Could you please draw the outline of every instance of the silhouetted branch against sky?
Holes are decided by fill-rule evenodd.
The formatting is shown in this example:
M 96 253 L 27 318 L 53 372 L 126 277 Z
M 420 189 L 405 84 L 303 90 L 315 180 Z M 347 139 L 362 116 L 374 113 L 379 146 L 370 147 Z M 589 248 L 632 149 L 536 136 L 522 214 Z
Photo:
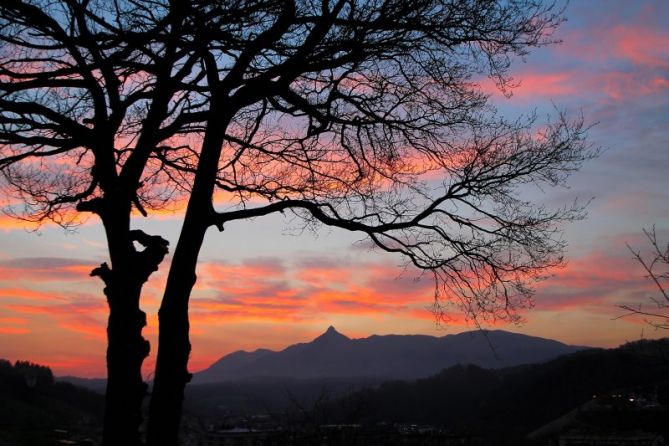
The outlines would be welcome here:
M 627 312 L 619 317 L 641 316 L 648 324 L 657 329 L 669 329 L 669 291 L 668 287 L 669 277 L 669 243 L 665 247 L 658 239 L 655 227 L 652 228 L 643 230 L 648 244 L 643 251 L 628 245 L 627 246 L 633 257 L 641 267 L 644 272 L 644 277 L 651 282 L 656 293 L 647 297 L 649 302 L 639 302 L 622 305 L 619 307 Z
M 295 209 L 300 216 L 367 234 L 383 250 L 404 253 L 415 266 L 437 271 L 441 284 L 451 283 L 460 294 L 480 297 L 496 288 L 505 297 L 497 305 L 485 298 L 476 311 L 514 308 L 507 292 L 526 294 L 523 284 L 543 267 L 558 264 L 562 247 L 556 223 L 578 217 L 581 209 L 546 210 L 521 199 L 517 188 L 528 183 L 557 185 L 593 153 L 585 146 L 583 121 L 570 122 L 562 116 L 538 134 L 534 120 L 509 122 L 497 116 L 476 82 L 489 75 L 501 89 L 511 88 L 508 69 L 513 58 L 553 40 L 552 33 L 562 19 L 559 9 L 542 2 L 483 3 L 477 2 L 310 2 L 267 1 L 225 5 L 214 2 L 179 4 L 120 2 L 69 2 L 7 3 L 3 27 L 2 170 L 9 189 L 25 207 L 22 217 L 39 221 L 48 218 L 66 226 L 78 219 L 73 209 L 95 210 L 94 204 L 109 188 L 123 188 L 141 213 L 180 205 L 189 194 L 200 156 L 199 147 L 207 125 L 216 125 L 216 112 L 226 116 L 224 143 L 216 176 L 216 186 L 226 193 L 226 208 L 210 224 L 276 210 Z M 178 37 L 171 31 L 170 13 L 185 16 Z
M 480 84 L 488 79 L 507 94 L 515 84 L 509 73 L 512 60 L 526 55 L 530 49 L 554 42 L 553 33 L 563 20 L 559 6 L 541 1 L 371 0 L 283 0 L 199 1 L 5 0 L 0 6 L 0 167 L 11 214 L 39 223 L 50 220 L 65 227 L 80 222 L 80 214 L 96 214 L 104 226 L 110 258 L 90 274 L 102 278 L 109 307 L 108 388 L 106 442 L 113 445 L 113 436 L 136 435 L 144 392 L 139 370 L 150 349 L 141 334 L 147 318 L 139 306 L 142 287 L 167 255 L 167 239 L 135 229 L 134 211 L 149 219 L 165 208 L 183 211 L 183 226 L 173 255 L 160 309 L 160 340 L 148 432 L 149 444 L 170 444 L 175 437 L 153 426 L 177 428 L 190 351 L 188 301 L 196 280 L 195 269 L 207 228 L 277 212 L 291 212 L 308 226 L 314 222 L 363 234 L 380 250 L 399 254 L 407 263 L 433 275 L 436 284 L 435 310 L 439 316 L 447 304 L 454 304 L 473 320 L 518 320 L 517 309 L 531 305 L 532 283 L 563 261 L 562 224 L 583 217 L 583 208 L 577 204 L 551 209 L 529 198 L 533 189 L 566 185 L 567 177 L 598 152 L 585 142 L 587 127 L 581 118 L 571 119 L 558 110 L 550 122 L 538 122 L 534 116 L 511 120 L 498 114 Z

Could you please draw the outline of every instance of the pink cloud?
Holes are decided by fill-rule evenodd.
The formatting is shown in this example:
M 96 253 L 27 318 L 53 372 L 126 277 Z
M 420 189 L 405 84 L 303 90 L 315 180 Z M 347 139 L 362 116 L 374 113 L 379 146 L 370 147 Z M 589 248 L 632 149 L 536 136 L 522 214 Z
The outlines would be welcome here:
M 630 72 L 623 72 L 611 71 L 611 72 L 603 74 L 598 77 L 592 77 L 588 83 L 593 88 L 599 87 L 600 92 L 612 99 L 619 101 L 631 98 L 636 98 L 661 92 L 669 89 L 669 80 L 644 71 Z
M 633 71 L 611 70 L 602 71 L 582 69 L 559 73 L 520 72 L 514 75 L 519 85 L 511 90 L 513 101 L 534 101 L 538 98 L 555 99 L 560 97 L 581 96 L 585 95 L 603 100 L 626 101 L 655 94 L 666 92 L 669 88 L 669 79 L 652 71 L 640 70 Z M 491 81 L 486 81 L 481 84 L 484 91 L 498 97 L 503 95 Z
M 669 31 L 649 28 L 640 25 L 634 26 L 619 25 L 610 30 L 606 33 L 608 38 L 604 41 L 612 50 L 617 57 L 627 59 L 637 65 L 643 65 L 652 67 L 669 68 Z
M 630 17 L 635 23 L 620 24 L 622 23 L 601 22 L 590 26 L 587 30 L 581 29 L 574 30 L 563 36 L 563 44 L 552 48 L 554 52 L 564 58 L 581 60 L 588 64 L 608 62 L 622 61 L 631 63 L 637 67 L 656 68 L 669 68 L 669 31 L 666 27 L 662 28 L 650 25 L 647 17 Z M 651 10 L 644 14 L 655 14 Z
M 553 99 L 568 96 L 578 96 L 580 100 L 585 96 L 618 101 L 637 98 L 665 92 L 669 89 L 669 80 L 665 71 L 669 66 L 669 30 L 665 28 L 649 27 L 645 20 L 637 17 L 634 24 L 623 24 L 600 23 L 594 28 L 586 30 L 579 29 L 562 36 L 564 44 L 550 47 L 548 51 L 556 61 L 546 65 L 551 71 L 521 70 L 513 71 L 513 82 L 518 86 L 511 90 L 514 100 L 527 101 L 542 98 Z M 481 83 L 482 90 L 495 96 L 502 96 L 500 92 L 491 80 L 485 79 Z M 560 61 L 564 61 L 564 68 L 550 68 L 560 65 Z M 573 61 L 581 61 L 576 67 Z M 647 10 L 644 14 L 653 14 Z
M 618 248 L 610 252 L 600 250 L 594 251 L 582 257 L 571 259 L 565 268 L 556 270 L 554 276 L 538 285 L 536 296 L 537 310 L 554 310 L 569 311 L 597 307 L 599 312 L 604 311 L 617 311 L 618 306 L 626 301 L 643 301 L 643 296 L 652 291 L 652 284 L 643 277 L 643 273 L 626 249 L 624 240 L 618 240 Z
M 544 73 L 533 71 L 519 72 L 515 74 L 512 83 L 515 87 L 510 90 L 513 98 L 517 100 L 531 100 L 540 97 L 546 97 L 551 98 L 561 96 L 577 94 L 578 90 L 575 80 L 578 75 L 573 71 L 557 73 Z M 480 84 L 483 91 L 494 96 L 501 96 L 502 92 L 498 88 L 491 79 L 485 79 Z

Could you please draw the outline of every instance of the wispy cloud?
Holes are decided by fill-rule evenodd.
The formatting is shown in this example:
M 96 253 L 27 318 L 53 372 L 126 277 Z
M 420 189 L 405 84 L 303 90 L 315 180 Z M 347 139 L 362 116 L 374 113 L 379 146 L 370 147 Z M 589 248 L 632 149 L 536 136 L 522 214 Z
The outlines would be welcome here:
M 14 258 L 0 261 L 0 281 L 27 279 L 33 281 L 72 281 L 85 280 L 89 278 L 90 272 L 97 263 L 88 260 L 52 257 L 25 257 L 23 258 Z

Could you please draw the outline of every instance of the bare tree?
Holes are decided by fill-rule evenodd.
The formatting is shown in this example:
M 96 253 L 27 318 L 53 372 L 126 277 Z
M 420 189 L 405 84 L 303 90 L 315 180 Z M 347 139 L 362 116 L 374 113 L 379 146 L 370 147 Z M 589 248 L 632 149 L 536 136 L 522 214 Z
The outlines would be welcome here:
M 478 82 L 488 76 L 505 92 L 513 85 L 507 73 L 513 57 L 550 42 L 562 12 L 540 0 L 436 0 L 245 0 L 229 1 L 133 0 L 4 0 L 0 6 L 0 151 L 4 189 L 24 205 L 8 209 L 22 218 L 70 225 L 80 212 L 99 216 L 107 235 L 111 265 L 103 264 L 91 274 L 103 279 L 110 312 L 108 331 L 108 386 L 104 444 L 137 444 L 144 387 L 139 369 L 150 348 L 141 333 L 146 318 L 139 305 L 142 286 L 168 251 L 166 240 L 131 228 L 133 207 L 146 217 L 159 207 L 175 207 L 187 199 L 182 229 L 173 255 L 159 314 L 159 347 L 148 424 L 149 445 L 176 445 L 190 350 L 188 308 L 200 248 L 210 226 L 222 231 L 228 222 L 288 211 L 308 225 L 321 224 L 361 233 L 379 249 L 404 256 L 407 262 L 434 277 L 436 314 L 452 303 L 476 321 L 494 318 L 516 321 L 518 309 L 531 305 L 532 282 L 563 261 L 560 224 L 583 216 L 583 209 L 576 204 L 552 210 L 523 198 L 529 187 L 559 186 L 595 152 L 585 143 L 582 119 L 571 122 L 561 114 L 539 127 L 533 117 L 511 122 L 498 116 Z M 213 206 L 217 190 L 226 194 L 225 204 Z
M 648 240 L 650 247 L 649 255 L 644 255 L 641 251 L 633 249 L 630 245 L 626 245 L 635 259 L 643 268 L 646 274 L 646 278 L 650 279 L 659 293 L 658 297 L 650 296 L 648 298 L 652 303 L 650 309 L 645 309 L 641 303 L 635 307 L 628 305 L 622 305 L 619 307 L 627 312 L 620 317 L 637 316 L 642 316 L 648 324 L 657 329 L 669 329 L 669 290 L 666 288 L 669 283 L 669 243 L 663 249 L 657 238 L 655 227 L 649 230 L 643 229 L 644 234 Z
M 24 205 L 22 210 L 12 206 L 8 211 L 28 220 L 39 222 L 49 219 L 65 227 L 74 223 L 78 212 L 96 213 L 103 224 L 108 243 L 110 266 L 105 262 L 90 273 L 103 280 L 109 308 L 107 361 L 108 377 L 104 432 L 105 444 L 139 444 L 138 428 L 142 421 L 141 405 L 147 389 L 141 375 L 141 366 L 149 351 L 149 344 L 141 335 L 147 319 L 139 304 L 142 286 L 158 267 L 167 252 L 167 240 L 131 228 L 131 210 L 133 206 L 142 213 L 168 203 L 179 186 L 165 181 L 154 157 L 159 145 L 183 129 L 174 122 L 181 114 L 205 105 L 206 99 L 190 90 L 198 81 L 198 55 L 183 53 L 177 44 L 182 35 L 183 17 L 177 4 L 93 1 L 32 1 L 8 0 L 0 3 L 0 144 L 0 166 L 4 179 L 4 192 Z

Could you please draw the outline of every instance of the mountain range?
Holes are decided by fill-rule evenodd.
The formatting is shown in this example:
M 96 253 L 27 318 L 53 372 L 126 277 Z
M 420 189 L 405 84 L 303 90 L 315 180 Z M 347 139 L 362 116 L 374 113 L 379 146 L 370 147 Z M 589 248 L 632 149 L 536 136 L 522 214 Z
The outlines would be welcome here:
M 303 379 L 339 378 L 412 379 L 423 378 L 437 373 L 446 368 L 459 364 L 472 364 L 485 368 L 496 369 L 524 364 L 545 362 L 558 356 L 582 350 L 586 347 L 568 345 L 552 340 L 497 330 L 479 330 L 437 337 L 425 335 L 374 335 L 365 338 L 351 339 L 330 326 L 324 333 L 310 342 L 294 344 L 280 351 L 261 349 L 251 352 L 239 351 L 226 355 L 204 370 L 194 374 L 193 383 L 198 384 L 227 382 L 256 378 L 282 378 Z
M 219 423 L 238 422 L 288 426 L 305 431 L 320 426 L 371 426 L 375 433 L 379 426 L 429 426 L 448 429 L 449 434 L 476 435 L 484 444 L 499 445 L 542 444 L 549 437 L 574 427 L 632 436 L 641 431 L 669 436 L 669 339 L 650 341 L 642 340 L 608 350 L 588 348 L 541 363 L 489 369 L 473 365 L 455 365 L 427 378 L 409 381 L 401 380 L 326 378 L 301 379 L 267 377 L 187 386 L 184 410 L 188 416 Z M 70 429 L 84 436 L 95 436 L 102 418 L 103 396 L 55 380 L 47 367 L 20 361 L 14 364 L 0 359 L 0 444 L 51 444 L 54 429 Z M 497 348 L 496 365 L 517 348 L 510 348 L 503 340 L 535 345 L 551 341 L 498 331 L 444 336 L 451 343 L 466 342 L 474 346 L 486 339 Z M 351 340 L 331 329 L 325 338 L 338 337 L 344 345 L 363 340 Z M 347 444 L 392 444 L 385 441 L 370 442 L 366 436 L 360 441 L 347 440 Z M 484 357 L 494 356 L 487 342 L 481 346 Z M 80 380 L 85 385 L 97 384 L 96 380 Z M 525 439 L 531 431 L 532 440 Z M 253 357 L 251 352 L 242 357 Z

